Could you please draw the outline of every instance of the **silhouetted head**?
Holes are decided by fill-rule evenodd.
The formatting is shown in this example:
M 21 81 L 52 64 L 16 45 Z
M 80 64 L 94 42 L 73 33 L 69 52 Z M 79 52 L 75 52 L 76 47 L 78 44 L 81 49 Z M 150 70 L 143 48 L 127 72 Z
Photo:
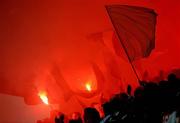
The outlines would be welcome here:
M 175 74 L 173 73 L 172 73 L 168 75 L 168 81 L 175 81 L 177 79 Z
M 85 108 L 84 111 L 84 123 L 99 123 L 100 121 L 100 116 L 98 111 L 94 108 L 93 108 L 87 107 L 89 108 Z
M 143 88 L 142 86 L 137 88 L 136 89 L 134 92 L 135 99 L 136 98 L 141 98 L 143 94 L 144 90 L 144 86 Z
M 72 119 L 68 121 L 70 122 L 68 123 L 82 123 L 82 122 L 78 120 L 74 120 Z
M 112 113 L 112 109 L 109 102 L 107 102 L 102 105 L 104 113 L 105 117 L 106 116 Z
M 55 123 L 64 123 L 64 121 L 65 115 L 63 113 L 59 112 L 55 118 Z

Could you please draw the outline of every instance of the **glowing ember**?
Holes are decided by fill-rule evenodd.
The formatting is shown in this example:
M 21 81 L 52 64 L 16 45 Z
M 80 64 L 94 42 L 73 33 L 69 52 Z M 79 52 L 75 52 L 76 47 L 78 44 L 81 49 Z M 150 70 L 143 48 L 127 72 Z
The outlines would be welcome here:
M 86 90 L 90 92 L 92 89 L 90 84 L 88 82 L 86 85 Z
M 46 94 L 47 93 L 42 92 L 40 94 L 39 92 L 39 97 L 40 97 L 44 104 L 48 105 L 49 103 L 48 102 L 48 98 Z

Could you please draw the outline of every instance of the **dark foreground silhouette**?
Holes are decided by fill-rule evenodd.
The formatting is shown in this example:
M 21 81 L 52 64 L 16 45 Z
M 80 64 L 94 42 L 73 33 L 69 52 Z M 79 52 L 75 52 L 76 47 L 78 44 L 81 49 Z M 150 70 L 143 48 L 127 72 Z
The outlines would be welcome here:
M 169 74 L 167 78 L 167 80 L 162 80 L 158 82 L 150 82 L 142 81 L 141 80 L 140 85 L 134 92 L 134 94 L 131 94 L 131 87 L 129 84 L 127 88 L 127 93 L 120 93 L 115 95 L 108 101 L 103 104 L 102 104 L 104 116 L 100 117 L 98 110 L 92 107 L 88 107 L 84 109 L 84 112 L 82 117 L 81 114 L 77 112 L 73 113 L 72 117 L 70 119 L 66 120 L 65 119 L 65 115 L 61 113 L 54 120 L 55 123 L 180 123 L 180 79 L 175 76 L 177 75 L 173 74 Z M 51 123 L 47 121 L 49 120 L 45 120 L 43 121 L 39 121 L 36 123 Z

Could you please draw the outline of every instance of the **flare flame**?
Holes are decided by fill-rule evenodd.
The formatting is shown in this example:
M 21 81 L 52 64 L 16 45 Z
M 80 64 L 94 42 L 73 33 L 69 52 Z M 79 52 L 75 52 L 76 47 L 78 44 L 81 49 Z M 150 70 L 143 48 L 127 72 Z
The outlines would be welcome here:
M 49 105 L 48 98 L 45 92 L 41 92 L 38 94 L 40 98 L 44 104 Z

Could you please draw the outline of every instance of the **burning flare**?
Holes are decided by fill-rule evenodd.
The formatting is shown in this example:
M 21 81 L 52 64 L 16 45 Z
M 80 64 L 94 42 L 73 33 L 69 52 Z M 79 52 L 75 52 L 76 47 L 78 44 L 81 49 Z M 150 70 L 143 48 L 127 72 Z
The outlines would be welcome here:
M 41 92 L 38 94 L 40 98 L 44 104 L 49 105 L 48 98 L 45 92 Z
M 91 85 L 92 84 L 86 83 L 86 90 L 90 92 L 92 90 Z

